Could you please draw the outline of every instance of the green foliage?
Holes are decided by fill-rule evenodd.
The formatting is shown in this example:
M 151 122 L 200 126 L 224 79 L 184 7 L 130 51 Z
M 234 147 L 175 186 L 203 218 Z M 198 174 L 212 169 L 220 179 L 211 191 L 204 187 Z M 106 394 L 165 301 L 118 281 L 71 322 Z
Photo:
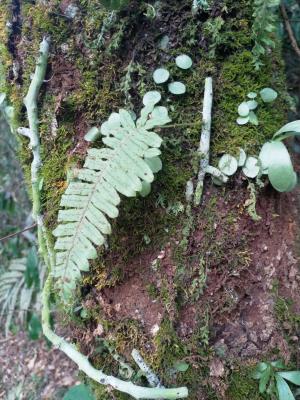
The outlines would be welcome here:
M 274 361 L 272 362 L 260 362 L 257 366 L 255 372 L 254 370 L 253 378 L 259 381 L 259 393 L 264 394 L 265 392 L 268 396 L 268 398 L 273 398 L 274 395 L 279 400 L 295 400 L 294 394 L 289 386 L 289 382 L 296 386 L 300 386 L 300 371 L 282 371 L 286 366 L 280 361 Z
M 79 384 L 69 388 L 65 395 L 64 394 L 63 400 L 94 400 L 94 397 L 89 386 L 83 384 Z
M 258 107 L 259 103 L 253 99 L 257 98 L 257 93 L 251 92 L 246 95 L 251 100 L 243 101 L 238 107 L 238 112 L 239 116 L 237 119 L 237 125 L 244 125 L 249 122 L 254 125 L 259 125 L 258 119 L 254 111 Z M 261 98 L 264 103 L 270 103 L 276 100 L 278 93 L 274 90 L 270 88 L 264 88 L 259 92 Z
M 276 11 L 280 3 L 280 0 L 254 0 L 254 11 L 253 16 L 254 20 L 252 28 L 252 38 L 255 44 L 252 50 L 253 59 L 253 63 L 256 69 L 260 69 L 260 67 L 264 65 L 262 61 L 263 56 L 265 56 L 267 49 L 275 47 L 275 42 L 271 34 L 276 30 Z
M 129 0 L 102 0 L 100 1 L 103 6 L 109 10 L 118 10 L 124 7 L 128 4 Z
M 133 197 L 143 189 L 142 181 L 150 183 L 154 180 L 153 170 L 157 172 L 157 164 L 152 168 L 151 161 L 156 160 L 160 153 L 161 138 L 149 130 L 156 126 L 163 125 L 170 121 L 166 107 L 155 107 L 155 103 L 160 100 L 160 94 L 156 92 L 149 93 L 142 99 L 147 105 L 142 109 L 140 118 L 135 123 L 130 113 L 124 110 L 119 110 L 119 113 L 112 113 L 108 120 L 101 125 L 101 132 L 104 137 L 102 141 L 107 147 L 100 149 L 90 149 L 83 168 L 77 173 L 77 180 L 71 181 L 62 198 L 60 204 L 62 208 L 58 215 L 59 226 L 52 232 L 57 238 L 55 246 L 56 252 L 56 265 L 53 273 L 64 301 L 69 300 L 81 275 L 81 271 L 89 271 L 89 260 L 96 258 L 97 254 L 95 247 L 105 244 L 105 235 L 111 234 L 111 226 L 107 218 L 116 218 L 119 212 L 117 207 L 120 202 L 119 192 L 127 197 Z
M 5 319 L 5 332 L 6 336 L 8 333 L 15 314 L 18 310 L 18 321 L 23 324 L 34 300 L 34 295 L 39 283 L 39 265 L 35 249 L 34 248 L 29 251 L 28 256 L 11 261 L 8 269 L 0 277 L 0 321 Z

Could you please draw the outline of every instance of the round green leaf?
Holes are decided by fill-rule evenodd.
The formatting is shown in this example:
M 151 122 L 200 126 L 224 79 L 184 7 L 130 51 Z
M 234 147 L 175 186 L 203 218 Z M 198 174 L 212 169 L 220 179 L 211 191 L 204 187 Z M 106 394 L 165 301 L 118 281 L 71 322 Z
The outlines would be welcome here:
M 177 81 L 169 84 L 168 87 L 169 91 L 173 94 L 178 95 L 184 94 L 186 91 L 186 86 L 181 82 L 177 82 Z
M 248 123 L 249 121 L 249 116 L 245 117 L 238 117 L 236 121 L 238 125 L 244 125 Z
M 270 165 L 275 164 L 282 159 L 284 163 L 291 163 L 289 154 L 287 149 L 283 143 L 281 142 L 273 141 L 271 142 L 266 142 L 263 146 L 260 152 L 259 156 L 260 162 L 261 160 L 262 172 L 263 174 L 267 174 L 269 169 Z
M 257 108 L 258 104 L 255 100 L 250 100 L 245 103 L 248 105 L 249 110 L 255 110 Z
M 170 75 L 169 71 L 163 68 L 158 68 L 160 69 L 156 69 L 153 74 L 153 78 L 155 82 L 155 83 L 160 84 L 164 83 L 168 80 Z
M 238 165 L 239 167 L 243 167 L 246 161 L 247 156 L 245 151 L 241 148 L 240 147 L 240 152 L 238 161 Z
M 230 176 L 234 174 L 237 170 L 238 166 L 238 163 L 235 157 L 234 157 L 229 154 L 224 154 L 220 159 L 218 164 L 219 168 L 225 175 Z
M 86 134 L 84 137 L 85 140 L 89 142 L 94 142 L 99 137 L 101 132 L 100 131 L 97 127 L 92 127 Z
M 191 67 L 193 63 L 191 58 L 187 55 L 184 54 L 182 55 L 177 56 L 175 61 L 177 66 L 182 69 L 187 69 L 191 68 Z
M 242 170 L 243 170 L 244 175 L 250 178 L 254 178 L 259 174 L 260 170 L 260 164 L 259 160 L 255 157 L 250 157 L 252 156 L 248 157 Z
M 272 102 L 277 98 L 278 94 L 276 91 L 270 88 L 265 88 L 260 91 L 260 95 L 263 101 L 266 103 Z
M 146 93 L 143 98 L 143 102 L 144 106 L 157 104 L 161 99 L 161 94 L 157 91 L 150 91 Z
M 250 111 L 249 116 L 249 122 L 252 124 L 257 126 L 259 123 L 257 116 L 254 112 L 255 111 Z
M 248 105 L 247 102 L 243 102 L 239 105 L 238 109 L 238 113 L 240 116 L 241 117 L 247 117 L 249 114 L 250 110 Z
M 291 163 L 289 164 L 277 163 L 279 164 L 273 164 L 269 167 L 268 174 L 270 182 L 275 189 L 280 192 L 288 192 L 294 189 L 297 183 L 297 176 L 295 172 Z
M 247 97 L 251 99 L 253 99 L 257 97 L 257 93 L 253 92 L 251 92 L 247 94 Z

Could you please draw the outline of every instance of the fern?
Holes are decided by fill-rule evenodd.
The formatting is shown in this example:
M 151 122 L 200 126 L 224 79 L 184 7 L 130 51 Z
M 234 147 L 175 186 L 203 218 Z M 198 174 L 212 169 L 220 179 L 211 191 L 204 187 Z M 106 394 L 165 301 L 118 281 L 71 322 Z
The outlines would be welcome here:
M 275 48 L 275 42 L 272 37 L 272 33 L 276 30 L 276 11 L 280 3 L 280 0 L 254 0 L 254 11 L 253 16 L 254 20 L 252 28 L 252 38 L 255 44 L 252 50 L 253 60 L 254 65 L 257 70 L 264 65 L 262 61 L 263 56 L 266 54 L 268 48 Z
M 104 244 L 106 235 L 111 234 L 111 226 L 107 218 L 117 218 L 121 194 L 127 197 L 132 197 L 141 192 L 153 181 L 154 177 L 153 173 L 160 169 L 159 149 L 162 140 L 156 133 L 148 131 L 156 126 L 163 125 L 170 121 L 167 109 L 163 107 L 155 107 L 153 103 L 141 109 L 141 116 L 135 123 L 130 113 L 122 109 L 117 113 L 112 113 L 108 120 L 101 125 L 102 141 L 107 147 L 99 149 L 93 148 L 89 150 L 84 166 L 78 173 L 77 180 L 71 181 L 61 200 L 58 218 L 59 224 L 53 233 L 57 238 L 55 245 L 56 255 L 56 265 L 52 272 L 64 301 L 68 301 L 71 297 L 77 282 L 81 276 L 81 271 L 89 271 L 89 260 L 97 258 L 96 247 Z
M 0 307 L 1 305 L 0 321 L 5 318 L 5 335 L 7 336 L 16 309 L 19 307 L 19 318 L 22 323 L 24 321 L 24 317 L 31 303 L 33 291 L 33 287 L 28 288 L 25 282 L 25 275 L 27 262 L 26 258 L 12 260 L 7 272 L 3 273 L 0 278 Z

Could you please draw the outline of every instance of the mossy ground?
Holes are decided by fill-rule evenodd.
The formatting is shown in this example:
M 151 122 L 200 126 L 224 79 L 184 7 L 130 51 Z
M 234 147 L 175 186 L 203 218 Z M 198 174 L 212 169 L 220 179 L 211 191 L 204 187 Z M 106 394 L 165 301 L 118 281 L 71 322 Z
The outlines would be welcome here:
M 213 351 L 208 344 L 209 322 L 205 315 L 210 312 L 207 303 L 192 335 L 184 341 L 176 331 L 176 320 L 183 306 L 196 304 L 203 292 L 207 270 L 215 263 L 225 263 L 228 250 L 228 238 L 234 231 L 239 217 L 236 210 L 229 212 L 225 220 L 221 236 L 215 237 L 215 224 L 218 217 L 216 206 L 218 196 L 227 195 L 221 188 L 219 194 L 210 198 L 201 217 L 205 223 L 202 253 L 188 256 L 189 237 L 200 222 L 197 209 L 187 215 L 184 211 L 186 182 L 196 175 L 198 162 L 196 153 L 201 129 L 201 116 L 204 78 L 212 75 L 214 82 L 214 95 L 212 157 L 214 163 L 222 152 L 236 154 L 241 146 L 250 154 L 257 154 L 260 147 L 286 120 L 285 81 L 284 72 L 279 49 L 265 58 L 265 67 L 256 72 L 251 62 L 251 1 L 245 0 L 238 2 L 227 0 L 214 4 L 214 17 L 206 11 L 193 18 L 190 13 L 190 1 L 177 2 L 172 0 L 161 3 L 156 20 L 147 19 L 144 4 L 133 1 L 130 11 L 121 11 L 116 21 L 102 39 L 101 31 L 108 15 L 96 1 L 79 0 L 76 17 L 70 19 L 65 15 L 67 3 L 56 0 L 50 4 L 25 2 L 22 8 L 23 22 L 19 55 L 23 66 L 22 85 L 17 92 L 11 91 L 11 97 L 16 107 L 20 123 L 26 124 L 22 98 L 26 92 L 34 65 L 39 43 L 45 34 L 51 37 L 51 55 L 45 88 L 40 98 L 40 127 L 43 161 L 43 205 L 49 230 L 55 227 L 60 198 L 66 186 L 66 178 L 74 166 L 81 166 L 87 147 L 83 139 L 85 131 L 92 125 L 99 125 L 114 111 L 130 100 L 137 113 L 141 107 L 141 97 L 148 90 L 157 88 L 151 78 L 153 70 L 160 65 L 167 66 L 174 79 L 183 80 L 187 86 L 187 94 L 179 98 L 168 96 L 166 88 L 159 88 L 163 93 L 163 103 L 169 106 L 172 126 L 159 131 L 163 139 L 163 170 L 158 174 L 150 195 L 145 199 L 138 198 L 124 201 L 117 222 L 113 223 L 114 233 L 109 239 L 109 251 L 93 263 L 90 274 L 85 275 L 81 303 L 94 286 L 97 290 L 123 283 L 132 261 L 141 254 L 151 251 L 156 255 L 172 237 L 182 243 L 173 247 L 176 270 L 173 282 L 164 281 L 162 287 L 151 291 L 173 315 L 165 318 L 155 339 L 149 337 L 136 321 L 112 321 L 103 316 L 100 309 L 90 310 L 83 323 L 86 330 L 101 322 L 110 332 L 109 339 L 120 353 L 130 354 L 130 348 L 138 347 L 167 384 L 188 385 L 191 391 L 190 399 L 216 399 L 217 395 L 207 383 L 209 375 L 208 362 Z M 249 91 L 258 91 L 264 87 L 272 87 L 280 93 L 274 106 L 260 105 L 258 110 L 259 126 L 237 126 L 237 105 L 242 102 Z M 229 379 L 229 400 L 249 399 L 259 399 L 247 373 L 234 372 Z M 248 253 L 247 241 L 241 240 L 233 251 L 231 270 L 247 265 Z M 189 53 L 195 62 L 191 71 L 182 71 L 175 67 L 174 55 Z M 92 360 L 109 372 L 118 370 L 116 363 L 96 354 Z M 31 157 L 24 139 L 21 155 L 27 176 Z M 173 364 L 184 359 L 191 360 L 189 369 L 184 373 L 174 371 Z M 112 399 L 108 391 L 94 384 L 97 399 Z M 162 51 L 158 48 L 163 35 L 169 35 L 170 47 Z M 129 80 L 125 77 L 130 61 L 135 66 Z M 113 398 L 124 399 L 129 397 L 116 392 Z M 227 309 L 231 307 L 229 295 Z M 0 49 L 3 58 L 7 54 Z

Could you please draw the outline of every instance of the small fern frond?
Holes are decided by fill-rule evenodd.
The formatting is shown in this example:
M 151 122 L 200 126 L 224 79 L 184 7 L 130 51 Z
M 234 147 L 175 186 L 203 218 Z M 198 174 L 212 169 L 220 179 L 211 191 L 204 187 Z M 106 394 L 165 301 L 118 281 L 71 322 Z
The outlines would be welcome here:
M 22 306 L 22 316 L 27 304 L 28 308 L 31 300 L 32 290 L 27 288 L 25 284 L 25 275 L 27 259 L 25 258 L 20 258 L 12 261 L 7 271 L 0 276 L 0 304 L 1 308 L 0 317 L 0 321 L 5 318 L 5 335 L 8 335 L 9 330 L 15 311 L 18 307 L 18 298 L 20 298 L 20 314 Z M 25 298 L 27 299 L 27 303 L 25 304 L 23 303 Z M 29 304 L 28 304 L 28 299 L 30 296 Z
M 56 265 L 52 273 L 56 280 L 64 301 L 69 300 L 83 271 L 89 271 L 89 260 L 97 258 L 96 247 L 104 244 L 106 235 L 111 234 L 111 226 L 108 218 L 115 219 L 119 213 L 120 194 L 130 198 L 144 190 L 143 182 L 149 184 L 154 180 L 154 173 L 160 169 L 160 147 L 162 140 L 156 133 L 148 131 L 156 126 L 160 126 L 170 122 L 167 109 L 150 103 L 142 109 L 140 118 L 135 123 L 130 113 L 122 109 L 117 113 L 112 113 L 108 120 L 101 125 L 102 141 L 107 147 L 99 149 L 89 149 L 84 166 L 78 173 L 76 181 L 70 182 L 61 200 L 58 218 L 59 224 L 53 233 L 57 238 L 55 245 L 56 255 Z

